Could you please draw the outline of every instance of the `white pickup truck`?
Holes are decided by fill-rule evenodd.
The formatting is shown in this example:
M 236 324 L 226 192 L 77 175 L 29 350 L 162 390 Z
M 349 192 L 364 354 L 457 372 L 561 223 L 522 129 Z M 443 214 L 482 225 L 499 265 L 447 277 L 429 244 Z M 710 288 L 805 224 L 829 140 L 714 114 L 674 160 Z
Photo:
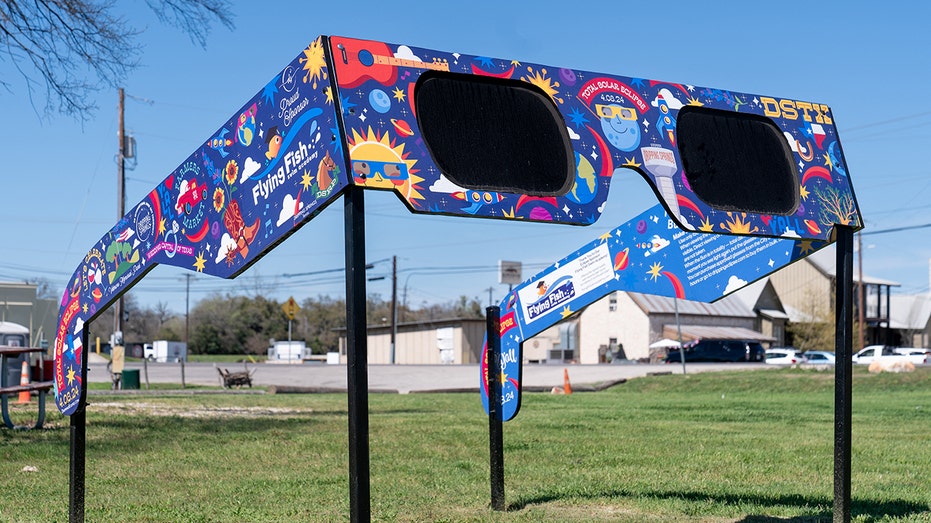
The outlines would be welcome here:
M 908 348 L 898 348 L 880 345 L 872 345 L 864 348 L 854 355 L 852 358 L 853 363 L 867 365 L 878 359 L 895 359 L 910 362 L 915 365 L 921 365 L 927 363 L 929 357 L 926 349 Z

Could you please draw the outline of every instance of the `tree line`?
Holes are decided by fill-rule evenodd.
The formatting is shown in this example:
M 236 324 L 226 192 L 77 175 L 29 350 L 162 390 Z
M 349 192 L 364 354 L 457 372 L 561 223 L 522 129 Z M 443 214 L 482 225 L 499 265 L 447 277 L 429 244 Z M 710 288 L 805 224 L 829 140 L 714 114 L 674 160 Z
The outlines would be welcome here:
M 152 306 L 141 306 L 130 292 L 124 298 L 123 338 L 126 345 L 150 343 L 155 340 L 184 341 L 186 332 L 189 351 L 195 354 L 240 354 L 265 355 L 272 339 L 288 340 L 288 319 L 283 310 L 283 302 L 260 295 L 252 296 L 216 294 L 201 300 L 192 307 L 187 316 L 173 312 L 165 303 L 160 302 Z M 345 298 L 325 295 L 303 299 L 291 326 L 292 340 L 305 342 L 314 354 L 321 354 L 338 350 L 340 331 L 346 328 Z M 453 318 L 484 318 L 484 307 L 477 299 L 462 296 L 457 300 L 443 304 L 424 305 L 416 310 L 398 303 L 398 323 L 410 323 Z M 367 297 L 366 317 L 368 325 L 391 325 L 391 302 L 374 293 Z M 89 327 L 90 341 L 100 338 L 101 343 L 107 343 L 114 328 L 114 313 L 112 307 L 102 313 Z

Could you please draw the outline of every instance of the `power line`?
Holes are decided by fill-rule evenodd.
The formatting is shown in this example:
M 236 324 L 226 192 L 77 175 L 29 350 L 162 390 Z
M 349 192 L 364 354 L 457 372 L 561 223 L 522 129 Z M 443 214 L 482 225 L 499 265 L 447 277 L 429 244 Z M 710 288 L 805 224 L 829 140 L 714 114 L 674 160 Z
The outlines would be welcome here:
M 926 223 L 917 225 L 905 226 L 893 228 L 877 230 L 865 230 L 860 232 L 860 234 L 865 235 L 872 235 L 881 234 L 911 230 L 931 227 L 931 223 Z

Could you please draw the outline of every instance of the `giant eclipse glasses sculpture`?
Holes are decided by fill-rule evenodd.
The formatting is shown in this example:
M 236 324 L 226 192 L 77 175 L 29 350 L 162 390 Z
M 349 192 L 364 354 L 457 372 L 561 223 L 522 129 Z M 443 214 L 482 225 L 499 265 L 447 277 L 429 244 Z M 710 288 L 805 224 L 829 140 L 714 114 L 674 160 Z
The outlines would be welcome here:
M 62 414 L 84 417 L 87 367 L 87 324 L 157 265 L 170 265 L 225 278 L 234 278 L 343 194 L 347 202 L 347 279 L 357 280 L 365 253 L 350 217 L 357 188 L 393 190 L 412 212 L 587 225 L 599 218 L 613 175 L 620 169 L 634 169 L 650 184 L 674 224 L 690 237 L 708 232 L 795 240 L 819 245 L 832 241 L 836 225 L 861 228 L 860 217 L 830 109 L 823 104 L 410 47 L 373 41 L 321 36 L 317 38 L 92 246 L 71 277 L 63 296 L 55 345 L 55 399 Z M 364 316 L 347 311 L 351 329 L 364 335 L 350 350 L 350 388 L 354 385 L 353 352 L 365 352 Z M 72 433 L 72 483 L 83 480 L 83 450 L 75 471 L 75 437 Z M 75 497 L 83 505 L 83 485 L 72 487 L 72 514 L 77 514 Z

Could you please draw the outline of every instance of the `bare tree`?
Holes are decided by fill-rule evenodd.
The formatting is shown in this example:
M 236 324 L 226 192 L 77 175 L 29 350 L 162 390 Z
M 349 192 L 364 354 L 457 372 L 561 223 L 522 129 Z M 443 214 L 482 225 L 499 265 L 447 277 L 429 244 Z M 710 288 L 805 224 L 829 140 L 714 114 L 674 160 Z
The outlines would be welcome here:
M 44 115 L 58 112 L 85 121 L 96 108 L 90 96 L 105 86 L 115 87 L 137 66 L 141 48 L 135 41 L 141 31 L 132 27 L 124 17 L 114 14 L 113 0 L 2 0 L 0 4 L 0 61 L 6 64 L 2 69 L 13 68 L 24 78 L 29 100 L 38 112 L 33 94 L 44 89 Z M 228 0 L 145 0 L 161 22 L 178 27 L 189 35 L 193 42 L 204 48 L 213 21 L 218 21 L 228 28 L 233 29 Z M 11 94 L 13 86 L 7 74 L 1 74 L 0 84 Z

